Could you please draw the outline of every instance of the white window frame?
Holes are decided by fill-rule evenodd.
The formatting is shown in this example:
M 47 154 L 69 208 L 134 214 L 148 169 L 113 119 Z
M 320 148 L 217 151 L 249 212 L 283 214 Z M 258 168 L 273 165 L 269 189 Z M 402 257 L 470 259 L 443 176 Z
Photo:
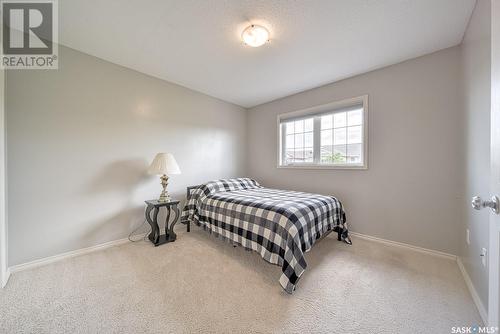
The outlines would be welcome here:
M 278 145 L 277 156 L 277 168 L 300 169 L 368 169 L 368 95 L 363 95 L 357 97 L 346 99 L 295 111 L 285 113 L 277 115 L 277 141 Z M 363 162 L 359 164 L 328 164 L 315 162 L 313 163 L 303 163 L 305 162 L 287 164 L 287 165 L 282 164 L 282 160 L 284 155 L 284 134 L 281 130 L 281 124 L 284 120 L 289 119 L 298 118 L 316 115 L 354 106 L 362 103 L 363 109 Z M 320 139 L 319 124 L 315 120 L 314 131 L 314 147 L 315 151 L 319 149 L 320 145 Z

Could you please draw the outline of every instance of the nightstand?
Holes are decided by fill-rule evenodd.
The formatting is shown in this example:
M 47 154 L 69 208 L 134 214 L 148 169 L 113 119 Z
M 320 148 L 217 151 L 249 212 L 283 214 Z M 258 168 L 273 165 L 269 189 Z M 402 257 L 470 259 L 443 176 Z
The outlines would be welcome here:
M 157 200 L 147 200 L 145 202 L 147 206 L 145 213 L 146 219 L 151 226 L 152 230 L 148 237 L 151 242 L 156 246 L 175 241 L 176 239 L 176 235 L 173 230 L 175 225 L 179 218 L 179 205 L 180 201 L 176 200 L 171 200 L 167 202 L 161 202 Z M 166 210 L 165 233 L 161 235 L 157 219 L 159 211 L 164 206 Z M 172 221 L 170 223 L 171 213 L 173 211 L 175 215 Z M 151 211 L 153 211 L 153 214 L 151 218 Z

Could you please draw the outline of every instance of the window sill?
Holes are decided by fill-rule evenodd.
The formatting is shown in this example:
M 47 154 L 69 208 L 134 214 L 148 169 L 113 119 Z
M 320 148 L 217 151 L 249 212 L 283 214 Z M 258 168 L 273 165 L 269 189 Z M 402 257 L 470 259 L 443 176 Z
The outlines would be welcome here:
M 330 169 L 343 170 L 367 170 L 369 166 L 365 165 L 309 165 L 306 164 L 302 165 L 278 165 L 277 168 L 280 169 L 317 169 L 321 170 L 326 169 L 326 170 Z

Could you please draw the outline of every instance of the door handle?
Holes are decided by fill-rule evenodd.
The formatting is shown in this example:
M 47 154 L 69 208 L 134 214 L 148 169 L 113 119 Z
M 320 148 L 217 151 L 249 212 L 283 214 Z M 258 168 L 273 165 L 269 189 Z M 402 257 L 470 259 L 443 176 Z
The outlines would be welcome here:
M 477 210 L 488 207 L 492 210 L 491 211 L 498 215 L 500 207 L 500 202 L 498 197 L 496 196 L 492 196 L 490 200 L 483 201 L 480 196 L 474 196 L 472 199 L 471 203 L 473 208 Z

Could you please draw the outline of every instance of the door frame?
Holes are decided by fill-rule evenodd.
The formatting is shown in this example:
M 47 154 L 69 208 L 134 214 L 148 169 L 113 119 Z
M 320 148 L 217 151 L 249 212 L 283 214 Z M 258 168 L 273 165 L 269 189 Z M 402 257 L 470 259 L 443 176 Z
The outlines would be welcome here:
M 491 101 L 491 148 L 490 155 L 491 159 L 490 184 L 492 188 L 492 194 L 499 195 L 500 187 L 500 127 L 498 126 L 500 123 L 500 1 L 491 0 Z M 488 259 L 489 275 L 488 314 L 488 325 L 494 327 L 499 327 L 500 309 L 500 250 L 500 216 L 491 213 L 489 221 L 489 255 Z
M 0 204 L 0 288 L 2 288 L 6 285 L 10 275 L 7 263 L 7 213 L 6 215 L 7 207 L 7 197 L 6 158 L 6 142 L 5 119 L 5 98 L 4 93 L 5 87 L 5 71 L 0 68 L 0 146 Z

